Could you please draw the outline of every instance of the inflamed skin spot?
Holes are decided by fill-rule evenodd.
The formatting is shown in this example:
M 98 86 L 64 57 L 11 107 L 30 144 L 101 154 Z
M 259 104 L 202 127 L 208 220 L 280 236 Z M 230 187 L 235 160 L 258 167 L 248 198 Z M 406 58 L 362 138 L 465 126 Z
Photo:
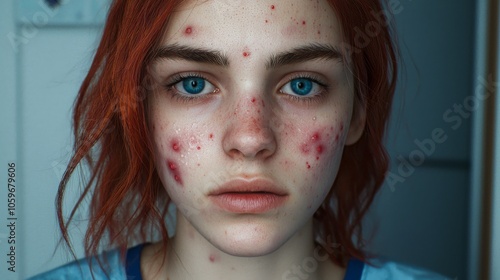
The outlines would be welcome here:
M 310 135 L 300 146 L 300 152 L 304 155 L 309 156 L 313 155 L 316 160 L 319 160 L 326 150 L 326 146 L 323 139 L 322 134 L 318 131 L 311 134 Z M 306 162 L 306 165 L 309 170 L 311 166 L 310 162 Z
M 211 263 L 215 263 L 215 262 L 219 261 L 219 257 L 215 254 L 210 254 L 209 259 L 209 260 Z
M 179 153 L 180 153 L 181 149 L 181 146 L 178 140 L 176 139 L 175 139 L 171 141 L 171 147 L 174 152 Z
M 181 175 L 177 164 L 171 160 L 167 160 L 166 163 L 171 174 L 175 181 L 181 186 L 183 185 Z

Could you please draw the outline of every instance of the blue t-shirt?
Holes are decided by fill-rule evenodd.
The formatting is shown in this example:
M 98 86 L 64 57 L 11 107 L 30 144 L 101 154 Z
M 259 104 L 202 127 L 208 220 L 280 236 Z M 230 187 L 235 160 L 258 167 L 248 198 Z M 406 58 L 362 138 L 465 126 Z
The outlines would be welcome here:
M 374 265 L 369 265 L 356 259 L 351 259 L 347 267 L 344 280 L 415 280 L 419 279 L 434 280 L 443 280 L 450 279 L 438 274 L 410 266 L 387 261 L 373 260 L 369 261 Z M 140 269 L 140 257 L 144 244 L 141 244 L 127 250 L 126 263 L 121 262 L 118 249 L 106 253 L 108 269 L 106 274 L 99 265 L 95 258 L 91 258 L 93 274 L 96 279 L 125 280 L 142 280 Z M 92 279 L 89 263 L 88 259 L 81 259 L 28 279 L 29 280 L 59 280 Z

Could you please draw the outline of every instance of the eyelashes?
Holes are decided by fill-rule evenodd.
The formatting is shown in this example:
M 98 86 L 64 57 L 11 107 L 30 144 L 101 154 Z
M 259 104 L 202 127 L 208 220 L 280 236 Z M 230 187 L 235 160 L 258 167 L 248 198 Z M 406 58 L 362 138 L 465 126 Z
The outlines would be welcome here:
M 207 98 L 222 91 L 212 83 L 209 78 L 200 73 L 194 72 L 192 73 L 183 73 L 177 74 L 169 78 L 164 86 L 168 93 L 175 99 L 188 102 L 191 101 L 198 101 Z M 304 102 L 320 101 L 329 91 L 329 86 L 320 78 L 308 73 L 304 74 L 296 73 L 285 78 L 283 83 L 277 88 L 277 94 L 293 101 Z
M 176 98 L 180 100 L 187 101 L 198 99 L 205 97 L 208 95 L 219 92 L 219 89 L 217 88 L 202 75 L 198 73 L 187 73 L 185 74 L 178 74 L 169 79 L 169 80 L 165 86 L 168 92 L 172 94 L 172 97 Z

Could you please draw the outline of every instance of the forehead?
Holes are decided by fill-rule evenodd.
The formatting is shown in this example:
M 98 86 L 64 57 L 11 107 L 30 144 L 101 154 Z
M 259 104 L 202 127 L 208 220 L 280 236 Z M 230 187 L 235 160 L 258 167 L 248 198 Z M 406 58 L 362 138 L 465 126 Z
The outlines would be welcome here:
M 340 25 L 330 5 L 324 0 L 288 0 L 284 1 L 254 0 L 250 1 L 218 0 L 210 0 L 206 1 L 185 1 L 170 18 L 162 43 L 180 43 L 229 51 L 233 49 L 250 48 L 254 51 L 262 50 L 277 51 L 284 50 L 296 45 L 302 45 L 308 43 L 323 43 L 333 45 L 339 44 L 341 40 Z

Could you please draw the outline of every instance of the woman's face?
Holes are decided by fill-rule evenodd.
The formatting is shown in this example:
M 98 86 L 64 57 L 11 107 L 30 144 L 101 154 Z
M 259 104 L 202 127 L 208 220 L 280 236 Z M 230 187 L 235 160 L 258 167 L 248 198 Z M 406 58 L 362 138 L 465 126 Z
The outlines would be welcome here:
M 187 2 L 170 19 L 157 56 L 149 69 L 157 87 L 148 99 L 150 122 L 155 151 L 156 168 L 166 190 L 182 215 L 197 231 L 213 245 L 226 253 L 243 256 L 263 255 L 274 251 L 303 228 L 323 201 L 332 186 L 338 170 L 344 145 L 354 143 L 362 133 L 364 121 L 362 116 L 353 116 L 354 97 L 352 75 L 338 50 L 341 42 L 340 26 L 330 6 L 324 1 L 211 1 Z

